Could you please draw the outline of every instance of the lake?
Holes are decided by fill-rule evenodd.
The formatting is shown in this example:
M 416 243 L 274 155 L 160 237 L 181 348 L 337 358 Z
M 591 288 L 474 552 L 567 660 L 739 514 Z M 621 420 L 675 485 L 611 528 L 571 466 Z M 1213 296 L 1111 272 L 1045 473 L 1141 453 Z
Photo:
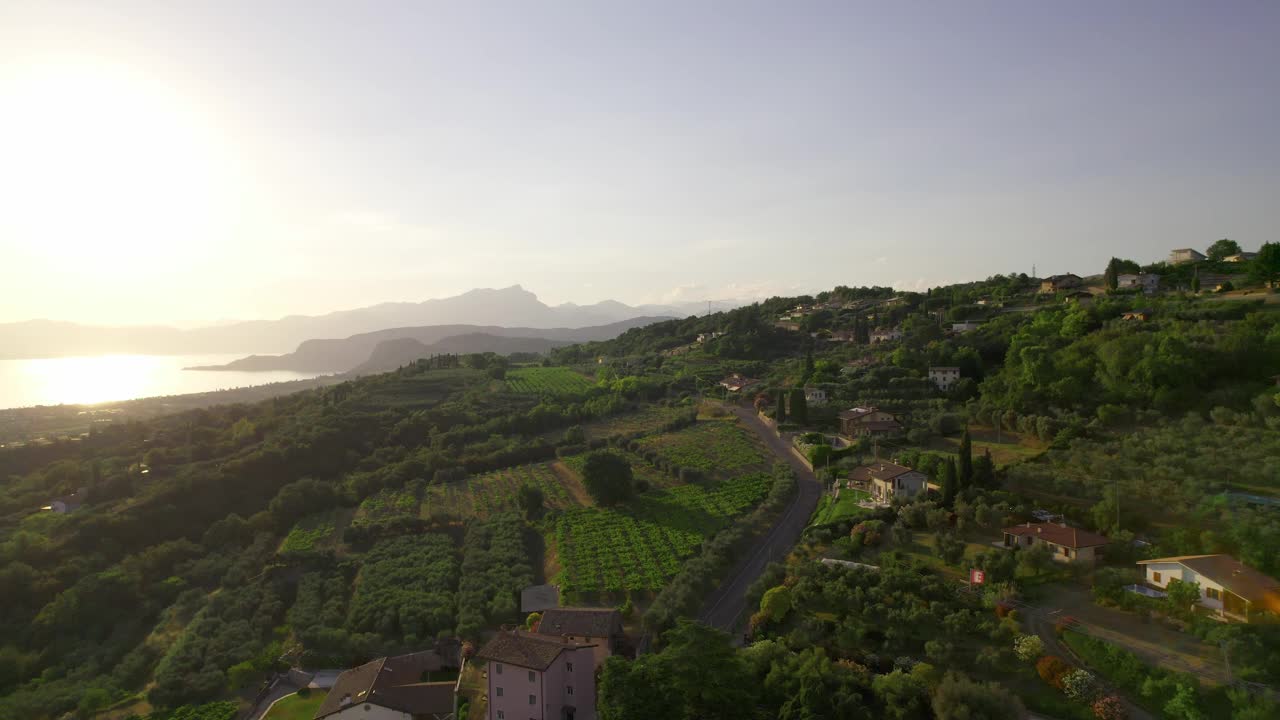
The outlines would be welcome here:
M 207 392 L 315 377 L 319 374 L 287 371 L 253 372 L 227 371 L 189 371 L 181 369 L 188 366 L 224 364 L 243 355 L 192 355 L 170 356 L 144 355 L 105 355 L 99 356 L 6 360 L 0 359 L 0 409 L 38 405 L 85 404 L 157 396 Z

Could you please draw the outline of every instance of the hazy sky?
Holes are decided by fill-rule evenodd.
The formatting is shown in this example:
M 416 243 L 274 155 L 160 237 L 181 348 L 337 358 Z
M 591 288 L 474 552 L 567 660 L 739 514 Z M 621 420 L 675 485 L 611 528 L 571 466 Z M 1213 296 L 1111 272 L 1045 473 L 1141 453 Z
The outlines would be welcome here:
M 187 323 L 308 313 L 520 283 L 550 303 L 743 297 L 868 283 L 913 287 L 1016 271 L 1097 273 L 1112 253 L 1147 261 L 1227 235 L 1251 249 L 1280 235 L 1280 2 L 651 2 L 159 2 L 0 0 L 0 322 L 38 317 L 110 323 Z

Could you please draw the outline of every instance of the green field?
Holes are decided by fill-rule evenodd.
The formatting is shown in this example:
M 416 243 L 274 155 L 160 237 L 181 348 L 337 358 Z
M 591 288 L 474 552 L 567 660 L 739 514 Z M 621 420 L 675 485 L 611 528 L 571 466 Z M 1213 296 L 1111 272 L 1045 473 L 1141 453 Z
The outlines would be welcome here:
M 593 381 L 566 367 L 526 367 L 508 371 L 505 378 L 508 389 L 516 393 L 539 394 L 553 394 L 557 395 L 581 393 L 593 386 Z
M 810 525 L 832 523 L 842 519 L 860 516 L 872 512 L 859 506 L 857 502 L 871 498 L 869 494 L 862 491 L 850 489 L 842 489 L 838 498 L 833 502 L 830 495 L 825 495 L 821 498 L 810 523 Z
M 654 450 L 664 459 L 678 466 L 695 468 L 707 473 L 738 470 L 763 465 L 766 461 L 766 456 L 755 437 L 735 421 L 707 420 L 676 432 L 642 438 L 639 443 L 642 450 Z
M 690 414 L 694 409 L 690 406 L 678 407 L 655 406 L 647 406 L 636 412 L 614 416 L 602 421 L 595 422 L 582 426 L 589 439 L 611 437 L 617 435 L 632 435 L 642 433 L 656 432 L 679 417 Z
M 462 482 L 428 486 L 421 504 L 420 515 L 425 518 L 438 512 L 456 517 L 487 517 L 493 513 L 518 509 L 517 494 L 521 485 L 528 484 L 543 490 L 544 506 L 553 509 L 561 509 L 578 506 L 571 480 L 564 480 L 552 467 L 552 463 L 536 463 L 507 468 L 468 478 Z
M 335 510 L 308 516 L 300 520 L 295 524 L 278 549 L 279 555 L 305 555 L 329 544 L 334 535 L 335 527 Z
M 364 499 L 360 505 L 355 518 L 352 524 L 358 525 L 388 520 L 398 517 L 412 517 L 418 514 L 418 501 L 411 491 L 404 489 L 385 489 Z
M 312 720 L 327 695 L 327 691 L 317 690 L 312 690 L 305 697 L 295 694 L 286 696 L 273 705 L 268 713 L 263 716 L 263 720 Z
M 698 552 L 703 540 L 725 525 L 731 518 L 747 511 L 763 500 L 771 486 L 771 477 L 765 473 L 754 473 L 723 482 L 711 490 L 695 484 L 647 493 L 634 500 L 626 509 L 582 508 L 566 512 L 555 523 L 554 538 L 562 570 L 555 580 L 563 592 L 615 592 L 625 590 L 658 590 L 679 571 L 682 562 Z

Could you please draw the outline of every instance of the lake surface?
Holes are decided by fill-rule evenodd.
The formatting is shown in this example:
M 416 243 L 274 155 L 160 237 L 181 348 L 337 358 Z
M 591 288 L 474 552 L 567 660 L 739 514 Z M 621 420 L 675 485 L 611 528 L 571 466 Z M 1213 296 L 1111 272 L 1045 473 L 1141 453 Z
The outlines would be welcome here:
M 224 364 L 243 355 L 194 355 L 172 356 L 142 355 L 107 355 L 40 359 L 0 360 L 0 409 L 38 405 L 85 404 L 166 395 L 197 393 L 311 378 L 320 374 L 286 371 L 254 372 L 226 371 L 190 371 L 181 369 L 188 366 Z

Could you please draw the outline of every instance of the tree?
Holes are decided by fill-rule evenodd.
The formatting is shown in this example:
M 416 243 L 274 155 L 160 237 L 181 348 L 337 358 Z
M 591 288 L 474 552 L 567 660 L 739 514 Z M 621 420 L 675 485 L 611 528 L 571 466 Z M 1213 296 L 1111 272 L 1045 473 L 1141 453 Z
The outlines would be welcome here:
M 973 476 L 973 484 L 978 487 L 983 488 L 991 488 L 995 486 L 995 467 L 988 448 L 974 463 Z
M 632 498 L 635 492 L 632 469 L 630 463 L 620 455 L 604 450 L 589 453 L 586 459 L 583 471 L 583 484 L 598 505 L 607 506 L 619 504 Z
M 1230 239 L 1224 238 L 1214 242 L 1207 248 L 1206 253 L 1207 258 L 1211 261 L 1220 261 L 1229 256 L 1241 253 L 1241 249 L 1238 243 Z
M 1165 599 L 1166 605 L 1173 614 L 1180 616 L 1185 616 L 1191 613 L 1194 605 L 1199 602 L 1201 595 L 1201 590 L 1198 582 L 1187 582 L 1177 579 L 1169 580 L 1165 590 L 1168 595 Z
M 783 620 L 792 608 L 791 589 L 781 584 L 765 592 L 760 604 L 760 612 L 770 621 L 779 622 Z
M 1198 266 L 1194 271 L 1192 280 L 1191 281 L 1191 289 L 1193 293 L 1199 293 L 1201 288 L 1201 283 L 1198 274 Z
M 636 718 L 677 718 L 683 716 L 681 699 L 672 693 L 652 692 L 655 687 L 669 687 L 674 680 L 670 675 L 672 669 L 669 664 L 662 662 L 659 655 L 643 655 L 632 662 L 614 654 L 603 663 L 599 681 L 597 705 L 601 720 L 632 720 Z
M 954 672 L 947 674 L 932 698 L 932 709 L 937 720 L 1019 720 L 1026 717 L 1026 712 L 1020 700 L 1003 687 L 995 683 L 978 683 Z
M 807 404 L 803 388 L 796 388 L 791 391 L 790 414 L 797 423 L 803 424 L 807 422 Z
M 953 506 L 957 493 L 957 479 L 956 466 L 953 459 L 947 459 L 942 463 L 943 471 L 942 494 L 942 505 L 948 508 Z
M 543 508 L 544 500 L 544 495 L 541 489 L 526 483 L 519 488 L 517 495 L 518 504 L 526 518 L 533 518 L 540 514 Z
M 1118 287 L 1118 277 L 1119 273 L 1117 267 L 1117 258 L 1113 257 L 1108 263 L 1104 272 L 1104 279 L 1106 290 L 1116 290 Z
M 959 450 L 958 485 L 959 489 L 966 489 L 973 486 L 974 476 L 974 467 L 972 455 L 972 446 L 970 434 L 966 425 L 961 441 Z
M 1255 281 L 1266 283 L 1268 287 L 1273 287 L 1275 283 L 1280 277 L 1280 243 L 1270 242 L 1262 245 L 1252 263 L 1250 274 Z
M 900 669 L 896 669 L 891 673 L 874 676 L 872 687 L 875 693 L 885 708 L 884 717 L 893 720 L 926 720 L 930 717 L 929 708 L 928 688 L 921 679 Z
M 1051 567 L 1053 562 L 1052 553 L 1047 544 L 1043 543 L 1038 543 L 1030 547 L 1019 551 L 1019 568 L 1032 575 L 1040 575 Z

